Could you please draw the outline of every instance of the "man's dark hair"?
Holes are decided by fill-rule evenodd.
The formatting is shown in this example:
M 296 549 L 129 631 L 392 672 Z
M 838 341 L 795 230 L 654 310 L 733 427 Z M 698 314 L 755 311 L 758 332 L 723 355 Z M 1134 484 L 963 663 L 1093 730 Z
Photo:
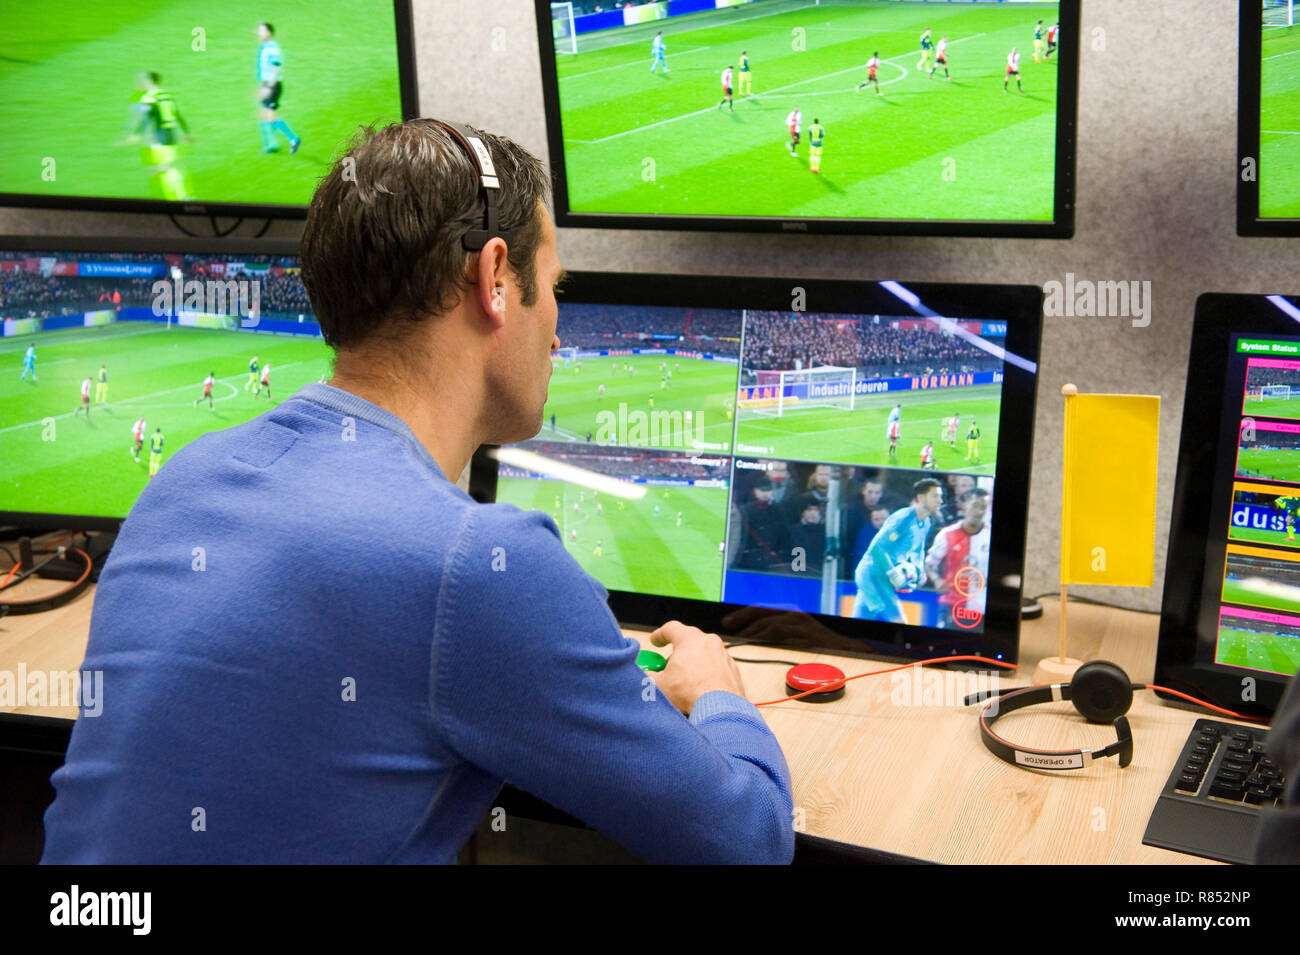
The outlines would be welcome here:
M 484 224 L 483 192 L 470 158 L 445 129 L 428 119 L 414 119 L 401 124 L 360 129 L 313 195 L 301 241 L 302 279 L 326 342 L 336 350 L 359 345 L 391 323 L 415 323 L 453 307 L 468 284 L 469 255 L 462 245 L 463 234 Z M 539 202 L 547 199 L 550 183 L 541 161 L 507 138 L 476 131 L 490 151 L 501 187 L 497 196 L 498 229 L 509 234 L 508 261 L 519 281 L 521 303 L 530 306 L 536 297 L 535 258 L 543 234 Z
M 259 22 L 259 26 L 265 27 L 269 34 L 274 35 L 275 31 L 271 23 L 265 21 Z
M 940 483 L 936 480 L 929 478 L 919 479 L 913 486 L 912 491 L 913 502 L 917 498 L 915 497 L 928 493 L 929 489 L 941 487 Z
M 978 498 L 987 498 L 989 493 L 985 488 L 973 488 L 965 493 L 960 499 L 962 503 L 968 503 Z

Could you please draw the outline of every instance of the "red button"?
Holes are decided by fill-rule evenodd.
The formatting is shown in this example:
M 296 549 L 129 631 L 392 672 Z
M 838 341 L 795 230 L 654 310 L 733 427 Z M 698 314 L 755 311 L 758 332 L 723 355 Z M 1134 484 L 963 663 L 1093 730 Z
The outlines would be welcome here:
M 809 690 L 832 691 L 844 688 L 845 673 L 835 666 L 819 663 L 806 663 L 794 666 L 786 673 L 786 684 L 797 692 L 804 692 Z

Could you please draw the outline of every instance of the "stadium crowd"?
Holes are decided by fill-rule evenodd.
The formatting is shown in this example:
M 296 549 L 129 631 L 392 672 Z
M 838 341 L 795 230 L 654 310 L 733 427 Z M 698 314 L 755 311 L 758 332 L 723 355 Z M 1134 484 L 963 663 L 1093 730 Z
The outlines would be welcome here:
M 1001 360 L 958 338 L 944 335 L 928 326 L 901 329 L 882 324 L 784 312 L 748 312 L 745 329 L 744 384 L 757 384 L 755 371 L 806 368 L 824 365 L 858 368 L 863 378 L 899 377 L 918 374 L 970 372 L 1000 369 Z
M 562 346 L 583 349 L 610 349 L 649 348 L 682 349 L 734 357 L 739 355 L 740 322 L 738 313 L 699 309 L 659 310 L 642 307 L 625 307 L 579 304 L 562 306 L 557 330 Z M 645 336 L 653 335 L 682 336 L 677 340 L 655 340 Z

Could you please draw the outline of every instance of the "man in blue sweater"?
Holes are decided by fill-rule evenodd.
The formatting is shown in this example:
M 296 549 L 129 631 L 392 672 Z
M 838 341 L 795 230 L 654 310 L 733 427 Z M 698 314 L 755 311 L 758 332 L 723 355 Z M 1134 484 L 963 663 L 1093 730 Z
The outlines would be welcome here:
M 602 588 L 568 555 L 548 515 L 474 502 L 454 484 L 479 445 L 516 442 L 539 432 L 556 338 L 555 285 L 561 278 L 542 165 L 510 140 L 482 133 L 500 180 L 499 235 L 468 252 L 461 236 L 484 225 L 483 196 L 468 154 L 433 120 L 417 120 L 361 134 L 313 198 L 302 241 L 303 279 L 336 362 L 331 384 L 311 384 L 255 421 L 201 438 L 179 451 L 146 489 L 125 522 L 98 586 L 84 668 L 103 671 L 103 714 L 79 718 L 48 815 L 44 861 L 54 863 L 453 862 L 507 780 L 600 829 L 646 861 L 788 863 L 793 855 L 792 802 L 786 761 L 717 637 L 672 621 L 655 633 L 655 643 L 674 646 L 667 668 L 650 678 L 635 665 L 637 645 L 621 635 Z

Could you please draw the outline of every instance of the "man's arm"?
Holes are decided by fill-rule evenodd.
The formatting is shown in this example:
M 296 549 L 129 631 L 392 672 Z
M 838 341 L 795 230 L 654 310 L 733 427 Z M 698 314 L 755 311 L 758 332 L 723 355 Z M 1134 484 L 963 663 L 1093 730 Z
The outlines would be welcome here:
M 564 549 L 553 522 L 545 515 L 496 504 L 472 510 L 444 571 L 435 627 L 430 709 L 448 744 L 465 760 L 575 815 L 649 862 L 789 863 L 793 854 L 792 802 L 788 769 L 779 746 L 754 706 L 731 692 L 706 692 L 693 702 L 689 720 L 678 711 L 663 688 L 635 665 L 637 643 L 623 637 L 607 605 L 604 587 L 587 575 Z

